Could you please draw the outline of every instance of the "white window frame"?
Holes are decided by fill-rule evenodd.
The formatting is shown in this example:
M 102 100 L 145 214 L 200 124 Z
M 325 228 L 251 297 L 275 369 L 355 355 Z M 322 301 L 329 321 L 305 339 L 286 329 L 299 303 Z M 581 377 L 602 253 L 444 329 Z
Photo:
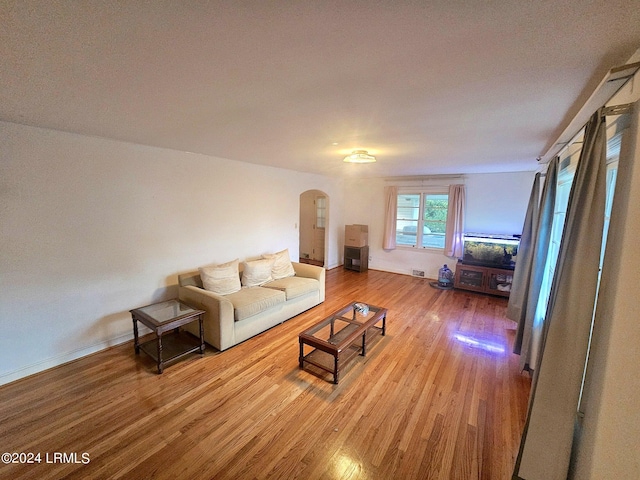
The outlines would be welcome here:
M 402 227 L 398 227 L 400 222 L 416 222 L 416 245 L 409 245 L 396 242 L 396 248 L 405 250 L 416 251 L 437 251 L 442 252 L 445 245 L 436 247 L 435 246 L 423 245 L 424 219 L 424 215 L 425 197 L 431 195 L 443 195 L 448 197 L 449 194 L 448 187 L 431 187 L 433 188 L 411 189 L 402 189 L 398 191 L 398 211 L 400 208 L 400 197 L 404 195 L 419 195 L 418 214 L 417 222 L 415 219 L 405 219 L 398 217 L 396 220 L 396 236 Z M 444 232 L 442 236 L 444 242 Z

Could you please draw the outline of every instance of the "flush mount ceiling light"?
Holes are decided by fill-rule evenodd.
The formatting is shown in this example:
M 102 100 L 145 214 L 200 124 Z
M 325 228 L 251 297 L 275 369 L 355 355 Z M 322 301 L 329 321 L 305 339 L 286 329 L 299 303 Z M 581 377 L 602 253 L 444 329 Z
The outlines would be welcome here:
M 371 163 L 376 162 L 376 157 L 370 154 L 365 150 L 355 150 L 349 155 L 344 158 L 344 162 L 351 163 Z

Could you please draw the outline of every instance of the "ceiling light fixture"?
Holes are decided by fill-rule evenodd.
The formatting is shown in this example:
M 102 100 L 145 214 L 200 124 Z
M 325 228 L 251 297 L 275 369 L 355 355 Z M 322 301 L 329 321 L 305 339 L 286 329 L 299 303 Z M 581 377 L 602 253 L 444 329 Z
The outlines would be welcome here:
M 349 155 L 344 158 L 344 162 L 351 163 L 371 163 L 376 162 L 376 157 L 370 154 L 365 150 L 355 150 Z

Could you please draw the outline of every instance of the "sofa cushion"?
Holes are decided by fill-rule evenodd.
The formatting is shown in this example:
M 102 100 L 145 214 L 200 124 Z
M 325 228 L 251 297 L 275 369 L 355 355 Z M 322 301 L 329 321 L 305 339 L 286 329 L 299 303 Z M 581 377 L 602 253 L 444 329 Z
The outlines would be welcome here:
M 272 254 L 265 254 L 261 257 L 268 259 L 274 259 L 274 263 L 272 269 L 272 276 L 274 280 L 283 278 L 293 276 L 295 275 L 295 271 L 291 262 L 289 254 L 288 249 L 286 249 L 279 252 Z
M 234 321 L 240 321 L 257 314 L 285 302 L 285 293 L 279 290 L 260 287 L 244 287 L 239 291 L 226 296 L 227 299 L 230 300 L 234 308 Z
M 241 287 L 239 273 L 239 260 L 237 259 L 223 264 L 206 266 L 199 268 L 201 280 L 205 289 L 221 295 L 225 295 L 239 291 Z
M 309 278 L 299 277 L 288 277 L 269 282 L 263 285 L 263 287 L 279 290 L 285 293 L 286 299 L 289 300 L 303 295 L 312 292 L 319 290 L 319 284 L 318 280 Z
M 242 285 L 246 287 L 259 286 L 272 280 L 272 270 L 274 259 L 259 259 L 261 260 L 245 261 L 243 264 L 242 281 Z

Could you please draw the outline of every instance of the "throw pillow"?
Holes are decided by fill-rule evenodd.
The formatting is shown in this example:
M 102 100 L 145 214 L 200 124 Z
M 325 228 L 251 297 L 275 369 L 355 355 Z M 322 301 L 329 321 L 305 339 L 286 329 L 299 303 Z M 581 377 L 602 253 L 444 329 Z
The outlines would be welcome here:
M 272 254 L 265 254 L 261 257 L 268 259 L 274 259 L 274 262 L 272 270 L 272 276 L 274 280 L 289 277 L 295 275 L 295 271 L 291 262 L 289 254 L 288 249 Z
M 205 289 L 221 295 L 225 295 L 239 291 L 241 287 L 239 272 L 239 259 L 234 260 L 223 264 L 200 267 L 199 269 L 202 282 Z
M 242 276 L 242 285 L 248 287 L 261 285 L 273 279 L 271 274 L 274 261 L 273 259 L 259 259 L 261 260 L 245 261 Z

